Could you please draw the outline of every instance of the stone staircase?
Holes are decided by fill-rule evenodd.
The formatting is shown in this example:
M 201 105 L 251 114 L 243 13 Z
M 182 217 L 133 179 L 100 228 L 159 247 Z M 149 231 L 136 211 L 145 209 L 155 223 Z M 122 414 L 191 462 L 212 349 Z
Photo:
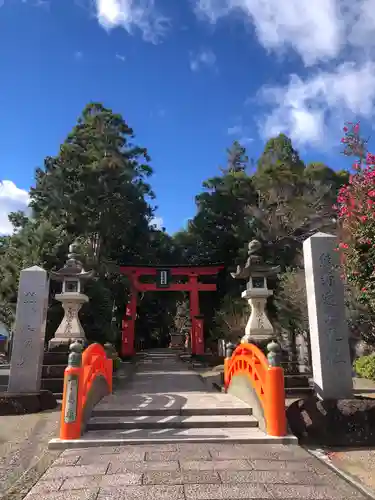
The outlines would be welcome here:
M 0 368 L 0 393 L 2 392 L 6 392 L 7 390 L 9 378 L 9 374 L 10 370 L 9 365 L 1 365 Z
M 64 372 L 68 362 L 68 357 L 69 353 L 64 349 L 58 349 L 53 351 L 46 351 L 44 354 L 42 372 L 41 388 L 45 390 L 51 391 L 58 400 L 62 398 L 64 383 Z
M 136 409 L 94 410 L 85 432 L 81 439 L 69 441 L 68 448 L 82 447 L 136 445 L 146 444 L 191 443 L 256 443 L 260 444 L 275 443 L 296 443 L 296 439 L 293 435 L 282 438 L 270 437 L 259 429 L 258 422 L 252 414 L 251 408 L 245 405 L 232 408 L 230 404 L 226 407 L 216 408 L 191 408 L 176 410 L 147 409 L 141 410 Z M 59 440 L 52 440 L 49 448 L 65 448 L 67 443 L 58 443 Z M 231 399 L 230 395 L 222 395 Z
M 64 351 L 45 352 L 44 354 L 42 371 L 41 388 L 42 389 L 51 391 L 58 400 L 62 398 L 64 379 L 64 372 L 68 362 L 68 353 L 65 349 Z M 10 370 L 9 365 L 0 368 L 0 392 L 7 392 Z

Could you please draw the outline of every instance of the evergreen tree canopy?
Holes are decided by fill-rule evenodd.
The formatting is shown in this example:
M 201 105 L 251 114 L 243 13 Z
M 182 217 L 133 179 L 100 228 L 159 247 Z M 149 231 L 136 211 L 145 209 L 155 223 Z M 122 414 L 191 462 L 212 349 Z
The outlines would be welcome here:
M 332 206 L 340 186 L 348 181 L 347 171 L 336 172 L 323 163 L 316 162 L 305 165 L 289 138 L 283 134 L 269 140 L 255 166 L 255 171 L 249 172 L 249 157 L 245 147 L 236 140 L 226 151 L 225 168 L 218 168 L 218 175 L 202 182 L 202 191 L 196 197 L 196 212 L 185 229 L 172 236 L 152 225 L 155 209 L 151 204 L 155 198 L 150 183 L 152 170 L 147 149 L 136 144 L 134 132 L 122 116 L 98 103 L 90 103 L 85 108 L 55 156 L 45 158 L 43 168 L 36 169 L 34 186 L 30 191 L 32 215 L 30 219 L 20 211 L 9 215 L 15 233 L 0 238 L 0 321 L 11 328 L 14 318 L 20 269 L 37 264 L 48 270 L 62 267 L 66 260 L 69 243 L 78 238 L 85 267 L 96 270 L 96 279 L 86 287 L 91 301 L 82 308 L 82 321 L 89 338 L 103 341 L 118 336 L 130 285 L 117 269 L 121 265 L 204 265 L 222 263 L 226 266 L 225 274 L 218 278 L 218 294 L 200 293 L 200 307 L 205 316 L 206 334 L 217 336 L 221 327 L 237 332 L 247 316 L 238 302 L 242 285 L 230 277 L 229 269 L 245 259 L 247 242 L 256 237 L 262 240 L 264 257 L 273 264 L 279 263 L 284 271 L 300 266 L 302 241 L 316 230 L 335 230 Z M 142 294 L 138 308 L 137 334 L 156 343 L 167 338 L 169 329 L 174 325 L 190 324 L 188 299 L 179 294 Z M 52 282 L 47 336 L 52 336 L 61 318 L 61 306 L 52 299 L 59 285 Z M 288 288 L 293 280 L 283 279 L 277 311 L 286 311 L 289 307 L 279 303 L 293 297 Z M 294 322 L 299 321 L 296 308 Z M 183 301 L 176 305 L 177 298 Z

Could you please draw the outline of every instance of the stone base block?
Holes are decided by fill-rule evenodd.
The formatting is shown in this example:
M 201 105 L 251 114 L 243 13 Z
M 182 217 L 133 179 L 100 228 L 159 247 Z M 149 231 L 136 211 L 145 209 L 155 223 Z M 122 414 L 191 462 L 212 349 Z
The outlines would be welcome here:
M 290 429 L 293 433 L 302 443 L 333 447 L 352 446 L 375 446 L 375 399 L 358 397 L 351 399 L 333 399 L 320 401 L 317 397 L 312 397 L 298 400 L 291 404 L 287 410 L 287 417 Z
M 82 342 L 84 346 L 86 343 L 86 339 L 82 338 L 68 338 L 64 339 L 60 338 L 54 338 L 49 341 L 48 346 L 48 351 L 51 352 L 69 352 L 69 347 L 73 342 L 77 340 L 81 342 Z
M 57 404 L 56 398 L 54 396 L 50 391 L 42 390 L 38 393 L 30 394 L 20 394 L 4 392 L 0 394 L 0 416 L 17 415 L 35 413 L 56 408 Z

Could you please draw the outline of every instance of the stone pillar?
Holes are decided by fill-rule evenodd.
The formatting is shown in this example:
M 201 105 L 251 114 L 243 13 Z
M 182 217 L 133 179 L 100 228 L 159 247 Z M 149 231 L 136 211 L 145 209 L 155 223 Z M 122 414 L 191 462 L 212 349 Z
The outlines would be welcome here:
M 306 373 L 310 372 L 310 368 L 311 364 L 310 359 L 310 352 L 309 348 L 308 343 L 305 337 L 307 333 L 298 333 L 296 336 L 296 347 L 297 355 L 298 369 L 299 373 Z
M 217 347 L 218 352 L 218 356 L 225 357 L 225 354 L 226 344 L 224 339 L 218 339 L 218 349 Z
M 46 271 L 37 266 L 22 270 L 20 276 L 14 332 L 8 389 L 9 393 L 27 394 L 40 392 L 41 375 L 43 360 L 46 323 L 48 303 L 49 284 Z
M 350 359 L 348 328 L 345 315 L 344 287 L 340 277 L 340 267 L 339 254 L 334 250 L 337 246 L 337 240 L 335 236 L 323 233 L 318 233 L 304 241 L 303 246 L 309 322 L 312 365 L 315 390 L 320 399 L 336 399 L 351 398 L 353 389 L 352 376 L 352 369 Z

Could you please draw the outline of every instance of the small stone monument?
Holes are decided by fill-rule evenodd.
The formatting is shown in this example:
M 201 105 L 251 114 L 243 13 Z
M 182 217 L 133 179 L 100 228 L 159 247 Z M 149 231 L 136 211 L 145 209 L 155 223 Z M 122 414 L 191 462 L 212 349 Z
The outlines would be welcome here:
M 241 343 L 252 343 L 259 344 L 270 339 L 274 334 L 274 329 L 267 316 L 266 311 L 266 306 L 268 298 L 273 295 L 272 291 L 267 288 L 267 277 L 276 275 L 281 269 L 277 266 L 273 267 L 264 263 L 262 257 L 256 253 L 261 249 L 261 243 L 257 240 L 252 240 L 248 246 L 248 258 L 244 267 L 238 266 L 236 272 L 231 274 L 232 278 L 247 280 L 247 289 L 242 293 L 242 297 L 248 300 L 251 310 L 251 314 L 245 329 L 245 334 L 242 338 Z
M 184 347 L 185 335 L 183 332 L 180 332 L 174 331 L 170 333 L 170 343 L 169 347 L 173 349 L 181 349 L 181 351 Z
M 321 399 L 340 399 L 352 397 L 353 386 L 352 377 L 352 369 L 350 359 L 348 328 L 345 315 L 344 287 L 340 277 L 340 265 L 338 252 L 335 251 L 337 240 L 335 236 L 323 233 L 317 233 L 304 241 L 303 245 L 309 321 L 312 364 L 315 391 Z
M 41 375 L 43 360 L 45 334 L 48 302 L 49 284 L 46 271 L 38 266 L 34 266 L 21 271 L 20 276 L 14 332 L 8 389 L 8 393 L 17 394 L 36 394 L 40 392 L 41 384 Z
M 53 339 L 49 340 L 49 351 L 57 347 L 62 347 L 68 350 L 71 343 L 75 341 L 80 341 L 84 343 L 86 341 L 85 334 L 79 319 L 79 312 L 83 304 L 89 301 L 87 296 L 82 293 L 83 283 L 94 276 L 94 271 L 85 271 L 82 264 L 78 259 L 77 248 L 77 244 L 73 243 L 69 247 L 68 259 L 64 267 L 55 272 L 51 272 L 51 279 L 62 282 L 62 293 L 56 294 L 55 298 L 62 303 L 64 311 L 64 317 L 55 334 Z

